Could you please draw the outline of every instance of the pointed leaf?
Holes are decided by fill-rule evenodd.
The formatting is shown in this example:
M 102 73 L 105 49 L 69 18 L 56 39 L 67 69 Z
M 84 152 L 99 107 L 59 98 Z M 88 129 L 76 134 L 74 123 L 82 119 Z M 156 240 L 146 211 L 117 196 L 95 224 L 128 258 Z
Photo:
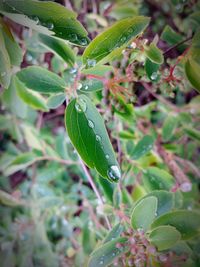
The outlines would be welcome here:
M 111 144 L 102 118 L 98 112 L 96 108 L 91 102 L 89 98 L 81 94 L 77 99 L 72 100 L 66 109 L 65 116 L 65 121 L 68 134 L 74 146 L 77 150 L 80 155 L 87 165 L 91 168 L 95 168 L 101 176 L 110 179 L 108 180 L 117 182 L 121 176 L 119 167 Z
M 46 100 L 38 93 L 30 90 L 25 87 L 23 83 L 18 80 L 16 76 L 15 78 L 15 82 L 16 88 L 18 95 L 26 104 L 34 109 L 44 111 L 49 111 L 48 107 L 46 103 Z
M 12 0 L 0 1 L 0 12 L 12 20 L 18 23 L 31 28 L 41 33 L 51 35 L 55 34 L 55 36 L 69 41 L 73 43 L 78 45 L 85 46 L 88 44 L 89 40 L 87 36 L 87 32 L 77 19 L 76 20 L 77 14 L 63 6 L 53 2 L 48 1 L 26 0 L 20 0 L 14 1 Z
M 199 64 L 194 60 L 191 58 L 187 60 L 185 64 L 185 72 L 188 79 L 192 86 L 199 92 L 200 92 L 200 74 L 199 76 L 200 70 L 200 64 Z
M 59 107 L 61 105 L 62 105 L 66 98 L 66 94 L 64 93 L 59 93 L 61 94 L 56 94 L 49 97 L 47 101 L 47 106 L 51 109 L 55 109 Z
M 39 40 L 48 48 L 55 53 L 67 63 L 70 65 L 68 66 L 73 66 L 75 61 L 75 56 L 73 50 L 63 41 L 53 37 L 42 34 L 39 34 Z
M 91 254 L 90 259 L 88 265 L 88 267 L 102 267 L 102 266 L 106 267 L 110 265 L 113 261 L 119 257 L 129 249 L 129 248 L 130 247 L 126 246 L 127 238 L 123 237 L 120 237 L 109 242 L 98 248 Z M 121 247 L 119 249 L 118 246 L 120 243 Z
M 132 153 L 132 157 L 131 158 L 135 160 L 136 160 L 148 153 L 153 147 L 154 140 L 152 136 L 147 135 L 143 137 L 137 144 L 134 149 Z
M 17 73 L 17 76 L 21 82 L 25 84 L 26 87 L 32 90 L 37 91 L 43 93 L 54 93 L 63 92 L 66 86 L 65 81 L 60 77 L 52 72 L 49 71 L 41 67 L 35 66 L 31 66 L 24 69 Z
M 146 56 L 153 62 L 157 64 L 162 64 L 164 62 L 164 58 L 162 53 L 160 49 L 153 43 L 152 42 L 149 46 L 149 47 L 146 48 L 145 51 Z
M 149 237 L 151 243 L 157 247 L 159 251 L 165 250 L 170 248 L 176 244 L 181 238 L 181 235 L 179 231 L 177 231 L 175 227 L 169 226 L 159 226 L 152 231 L 150 232 Z
M 159 78 L 158 72 L 159 66 L 160 65 L 153 62 L 149 59 L 147 58 L 145 62 L 145 70 L 148 77 L 152 82 L 157 82 Z
M 151 196 L 146 198 L 145 198 L 138 203 L 134 208 L 132 212 L 131 219 L 131 224 L 134 229 L 138 229 L 141 228 L 145 231 L 148 230 L 151 224 L 156 216 L 157 206 L 157 198 L 153 196 Z
M 162 130 L 162 135 L 163 141 L 167 142 L 168 141 L 171 139 L 178 124 L 178 117 L 176 117 L 172 115 L 168 115 L 164 122 Z
M 119 237 L 120 236 L 124 229 L 123 224 L 122 226 L 119 222 L 119 224 L 115 225 L 112 229 L 108 234 L 104 240 L 103 243 L 106 243 L 113 240 L 114 239 Z
M 130 40 L 140 34 L 147 26 L 149 22 L 149 17 L 137 16 L 133 18 L 127 18 L 117 22 L 109 28 L 95 38 L 86 49 L 84 52 L 83 56 L 83 60 L 84 64 L 88 63 L 88 67 L 90 67 L 101 60 L 105 57 L 109 55 L 112 51 L 127 44 Z M 92 65 L 91 62 L 95 62 Z

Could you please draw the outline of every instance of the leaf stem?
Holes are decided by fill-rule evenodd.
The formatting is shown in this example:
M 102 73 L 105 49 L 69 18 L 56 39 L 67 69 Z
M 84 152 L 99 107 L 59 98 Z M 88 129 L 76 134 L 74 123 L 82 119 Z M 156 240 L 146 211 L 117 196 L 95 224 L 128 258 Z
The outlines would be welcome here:
M 165 51 L 163 53 L 164 56 L 169 52 L 172 50 L 176 48 L 182 44 L 183 44 L 188 41 L 192 39 L 193 37 L 193 35 L 185 39 L 170 47 Z
M 82 160 L 80 158 L 80 164 L 90 184 L 93 190 L 97 197 L 97 198 L 101 204 L 102 206 L 104 203 L 104 202 L 94 182 L 90 174 Z M 104 215 L 105 219 L 107 225 L 109 230 L 113 229 L 112 228 L 108 219 L 106 215 Z

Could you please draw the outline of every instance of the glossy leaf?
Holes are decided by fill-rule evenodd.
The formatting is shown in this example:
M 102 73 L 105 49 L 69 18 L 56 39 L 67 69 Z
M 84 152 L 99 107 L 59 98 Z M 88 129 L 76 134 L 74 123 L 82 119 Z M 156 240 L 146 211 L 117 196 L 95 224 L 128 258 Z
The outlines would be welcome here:
M 66 99 L 66 94 L 64 93 L 59 93 L 61 94 L 57 94 L 50 96 L 47 100 L 47 106 L 51 109 L 55 109 L 59 107 L 59 106 L 63 104 L 63 103 Z
M 153 62 L 157 64 L 162 64 L 164 62 L 164 58 L 162 53 L 160 49 L 153 43 L 151 43 L 147 48 L 146 46 L 145 52 L 146 56 Z
M 159 66 L 160 65 L 153 62 L 149 59 L 147 58 L 145 62 L 145 70 L 148 77 L 152 82 L 154 82 L 158 81 L 159 77 L 158 72 Z
M 20 66 L 21 63 L 23 58 L 22 51 L 20 47 L 15 40 L 8 26 L 4 23 L 2 19 L 0 17 L 0 25 L 2 26 L 2 30 L 4 39 L 5 46 L 7 50 L 10 59 L 10 63 L 15 66 Z
M 176 130 L 178 123 L 178 118 L 172 115 L 168 115 L 164 122 L 162 130 L 162 135 L 163 141 L 167 142 L 168 141 L 172 138 L 173 135 L 175 130 Z
M 180 232 L 175 229 L 177 228 L 170 226 L 159 226 L 152 231 L 150 232 L 149 237 L 151 243 L 157 247 L 159 251 L 165 250 L 170 248 L 174 245 L 180 240 L 181 236 Z
M 157 167 L 149 167 L 145 169 L 143 173 L 143 182 L 146 189 L 150 191 L 163 189 L 164 190 L 169 190 L 174 186 L 175 182 L 174 178 L 169 173 L 164 170 Z
M 54 37 L 48 36 L 43 34 L 39 34 L 39 40 L 48 48 L 53 52 L 55 53 L 67 63 L 70 65 L 68 66 L 73 66 L 75 61 L 75 56 L 73 51 L 65 42 Z
M 200 74 L 199 76 L 200 70 L 200 64 L 199 64 L 193 59 L 191 58 L 187 60 L 185 64 L 185 72 L 188 79 L 192 86 L 199 92 L 200 92 Z
M 44 111 L 49 111 L 48 107 L 46 103 L 46 100 L 38 93 L 30 90 L 26 88 L 22 82 L 21 82 L 16 78 L 15 77 L 15 82 L 16 88 L 18 95 L 26 104 L 34 109 Z
M 119 237 L 123 231 L 124 229 L 123 224 L 122 226 L 119 222 L 119 224 L 115 225 L 105 238 L 103 242 L 104 243 L 106 243 L 112 241 L 114 239 Z
M 131 219 L 131 224 L 134 229 L 143 229 L 144 231 L 148 230 L 151 224 L 155 218 L 156 217 L 157 205 L 157 198 L 153 196 L 151 196 L 146 198 L 145 198 L 138 203 L 134 208 L 132 212 Z
M 184 127 L 184 129 L 183 129 L 186 134 L 191 138 L 199 142 L 200 142 L 200 131 L 196 129 L 189 127 Z
M 198 212 L 186 210 L 178 210 L 176 211 L 172 211 L 163 215 L 159 217 L 154 221 L 152 225 L 152 229 L 162 225 L 170 225 L 175 227 L 181 234 L 183 239 L 188 239 L 193 237 L 199 233 L 200 227 L 200 215 Z
M 17 76 L 22 83 L 28 88 L 32 90 L 37 91 L 43 93 L 54 93 L 63 92 L 65 89 L 66 85 L 64 80 L 60 77 L 52 72 L 49 71 L 41 67 L 36 66 L 32 66 L 24 69 L 23 69 L 17 73 Z
M 138 142 L 133 150 L 132 155 L 132 159 L 136 160 L 148 153 L 153 147 L 154 139 L 153 140 L 152 136 L 147 135 L 145 136 Z
M 65 116 L 65 122 L 68 134 L 74 146 L 77 150 L 81 157 L 87 165 L 91 168 L 95 168 L 99 173 L 102 176 L 109 179 L 111 181 L 117 182 L 121 176 L 119 167 L 111 144 L 102 118 L 98 112 L 96 108 L 92 103 L 89 98 L 81 94 L 77 99 L 72 100 L 66 109 Z
M 84 28 L 76 18 L 78 16 L 74 12 L 56 3 L 48 1 L 26 0 L 20 0 L 16 1 L 10 0 L 0 1 L 0 12 L 12 20 L 18 23 L 31 28 L 41 33 L 55 36 L 69 41 L 72 43 L 83 46 L 87 45 L 89 41 L 86 30 Z
M 81 91 L 86 93 L 98 91 L 103 89 L 104 86 L 102 81 L 100 81 L 97 79 L 88 79 L 84 81 L 83 81 L 80 83 L 79 84 L 78 89 Z
M 102 267 L 102 266 L 106 267 L 110 265 L 113 261 L 119 257 L 130 248 L 127 245 L 126 247 L 127 238 L 123 237 L 120 237 L 108 242 L 95 250 L 91 255 L 89 260 L 88 267 Z M 121 248 L 117 248 L 117 244 L 121 244 Z
M 149 17 L 137 16 L 133 18 L 127 18 L 117 22 L 113 25 L 95 38 L 86 49 L 84 52 L 83 56 L 83 60 L 84 64 L 88 64 L 88 68 L 89 67 L 91 66 L 88 63 L 94 62 L 94 64 L 98 62 L 108 55 L 114 50 L 125 45 L 133 38 L 140 34 L 147 26 L 149 22 Z

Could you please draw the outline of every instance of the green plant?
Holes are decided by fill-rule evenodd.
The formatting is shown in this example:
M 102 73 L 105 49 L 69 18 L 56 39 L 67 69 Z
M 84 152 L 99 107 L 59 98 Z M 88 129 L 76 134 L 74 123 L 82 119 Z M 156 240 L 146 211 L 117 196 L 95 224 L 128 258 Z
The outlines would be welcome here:
M 198 155 L 200 138 L 199 128 L 200 52 L 200 5 L 198 1 L 169 0 L 164 3 L 160 1 L 70 1 L 64 1 L 66 6 L 50 1 L 24 0 L 0 0 L 0 65 L 1 103 L 0 127 L 2 134 L 0 165 L 1 176 L 0 185 L 1 218 L 0 227 L 0 258 L 2 267 L 50 266 L 101 266 L 199 266 L 200 260 L 198 250 L 200 244 L 199 235 L 200 224 L 199 201 L 199 159 Z M 72 8 L 80 13 L 79 18 Z

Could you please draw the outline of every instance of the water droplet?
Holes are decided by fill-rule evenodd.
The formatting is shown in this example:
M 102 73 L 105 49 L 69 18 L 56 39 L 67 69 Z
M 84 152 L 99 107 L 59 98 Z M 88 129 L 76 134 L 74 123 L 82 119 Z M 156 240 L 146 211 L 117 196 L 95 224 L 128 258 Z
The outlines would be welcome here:
M 26 60 L 27 62 L 31 62 L 33 60 L 33 56 L 29 53 L 27 53 L 26 56 Z
M 158 215 L 156 211 L 155 214 L 156 217 Z
M 109 159 L 109 155 L 107 154 L 105 155 L 106 159 Z
M 48 22 L 47 25 L 47 27 L 49 30 L 53 30 L 54 28 L 54 24 L 52 22 Z
M 101 265 L 103 265 L 104 261 L 102 260 L 98 263 Z
M 76 34 L 73 33 L 68 36 L 69 40 L 73 42 L 76 41 L 77 41 L 78 38 Z
M 77 112 L 81 113 L 86 111 L 87 107 L 86 102 L 81 98 L 79 98 L 76 100 L 75 107 L 77 111 Z
M 152 73 L 150 78 L 152 79 L 150 80 L 156 80 L 158 76 L 157 72 L 154 72 Z
M 114 181 L 118 181 L 121 177 L 121 173 L 119 167 L 115 165 L 112 166 L 108 169 L 107 174 L 110 179 Z
M 94 123 L 90 120 L 88 120 L 88 125 L 90 128 L 94 128 Z
M 77 69 L 75 68 L 71 68 L 69 72 L 71 74 L 76 74 L 77 73 Z
M 112 256 L 114 257 L 116 255 L 113 251 Z
M 94 59 L 87 59 L 87 66 L 90 67 L 94 67 L 96 64 L 96 60 Z
M 126 36 L 122 36 L 124 37 L 121 37 L 120 42 L 124 43 L 127 39 Z
M 6 72 L 2 72 L 1 75 L 1 77 L 4 77 L 6 74 Z
M 96 141 L 100 142 L 101 141 L 101 137 L 98 135 L 96 135 Z
M 86 38 L 81 38 L 79 41 L 81 46 L 82 44 L 84 46 L 88 44 L 86 43 L 88 43 Z
M 87 85 L 85 85 L 84 90 L 88 90 L 89 86 Z
M 38 17 L 37 16 L 33 16 L 32 19 L 37 23 L 35 24 L 39 24 L 40 21 Z
M 131 34 L 133 31 L 132 27 L 131 29 L 130 27 L 127 32 L 129 33 L 127 34 Z

